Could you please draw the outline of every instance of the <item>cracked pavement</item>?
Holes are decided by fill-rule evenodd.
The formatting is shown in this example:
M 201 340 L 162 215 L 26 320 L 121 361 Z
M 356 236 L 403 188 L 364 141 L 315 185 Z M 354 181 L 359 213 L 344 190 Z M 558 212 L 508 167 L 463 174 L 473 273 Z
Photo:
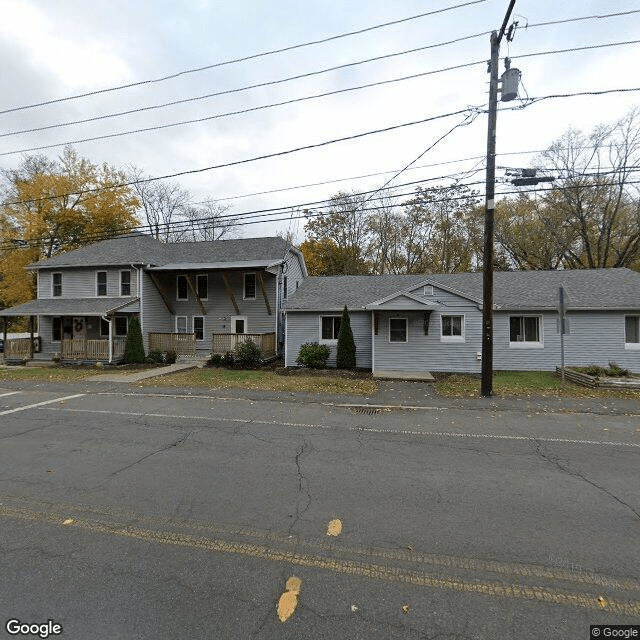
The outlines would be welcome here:
M 0 611 L 32 623 L 52 619 L 64 626 L 63 638 L 328 638 L 523 639 L 588 637 L 589 624 L 637 622 L 640 617 L 640 495 L 640 421 L 633 412 L 551 412 L 530 406 L 441 406 L 409 411 L 355 412 L 348 407 L 284 398 L 224 397 L 173 390 L 173 394 L 23 384 L 20 393 L 3 398 L 8 412 L 0 421 Z M 275 613 L 286 580 L 295 574 L 303 580 L 297 609 L 284 624 Z M 340 517 L 344 527 L 338 538 L 326 537 L 327 522 Z

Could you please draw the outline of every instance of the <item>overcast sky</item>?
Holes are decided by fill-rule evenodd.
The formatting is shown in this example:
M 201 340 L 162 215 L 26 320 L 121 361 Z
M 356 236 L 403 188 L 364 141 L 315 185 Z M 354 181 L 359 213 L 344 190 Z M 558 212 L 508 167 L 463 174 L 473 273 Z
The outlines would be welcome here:
M 0 114 L 0 168 L 17 166 L 23 149 L 57 145 L 37 152 L 55 158 L 66 142 L 215 116 L 475 62 L 468 67 L 204 121 L 73 145 L 82 156 L 122 168 L 133 164 L 154 177 L 235 162 L 433 117 L 475 106 L 487 108 L 489 31 L 500 28 L 509 0 L 489 0 L 473 3 L 462 0 L 319 0 L 315 2 L 250 0 L 186 0 L 180 3 L 163 0 L 54 0 L 0 0 L 0 58 L 2 62 L 0 111 L 166 76 L 362 29 L 432 11 L 449 10 L 317 44 L 118 90 Z M 392 171 L 406 166 L 464 117 L 457 115 L 281 156 L 182 176 L 175 179 L 198 198 L 226 199 L 236 214 L 268 208 L 292 207 L 329 198 L 338 191 L 379 188 L 393 173 L 356 180 L 356 176 Z M 513 42 L 502 41 L 501 56 L 509 55 L 522 73 L 521 97 L 638 87 L 639 44 L 520 58 L 523 54 L 640 40 L 640 13 L 537 27 L 527 25 L 579 17 L 640 10 L 640 1 L 517 0 L 512 18 L 519 22 Z M 614 122 L 640 102 L 640 92 L 541 101 L 526 108 L 498 114 L 497 153 L 544 149 L 570 127 L 588 131 L 601 122 Z M 465 182 L 483 181 L 483 160 L 448 162 L 486 154 L 486 113 L 467 126 L 456 129 L 396 180 L 394 184 L 467 172 Z M 282 79 L 416 48 L 423 50 L 285 82 L 117 117 L 16 135 L 8 133 L 147 107 Z M 303 222 L 294 220 L 243 226 L 241 234 L 248 237 L 293 231 L 301 241 Z M 498 166 L 527 167 L 527 155 L 498 155 Z M 339 182 L 260 195 L 251 194 L 344 179 Z M 424 47 L 482 33 L 447 46 Z M 428 185 L 451 183 L 443 178 Z

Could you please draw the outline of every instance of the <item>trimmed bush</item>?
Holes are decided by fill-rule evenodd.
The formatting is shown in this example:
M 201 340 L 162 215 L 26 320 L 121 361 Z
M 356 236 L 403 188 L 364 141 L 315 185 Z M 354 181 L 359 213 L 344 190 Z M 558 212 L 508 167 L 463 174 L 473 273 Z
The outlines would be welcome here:
M 163 355 L 164 355 L 161 350 L 155 349 L 156 350 L 151 350 L 147 356 L 147 362 L 154 364 L 159 364 L 164 362 Z
M 209 361 L 209 365 L 218 367 L 221 366 L 223 358 L 221 354 L 213 354 L 210 359 Z
M 354 369 L 356 366 L 356 346 L 350 324 L 350 318 L 346 304 L 342 313 L 340 329 L 338 337 L 337 348 L 336 366 L 340 369 Z
M 232 367 L 234 364 L 234 356 L 232 352 L 231 351 L 227 351 L 222 357 L 221 362 L 223 366 L 228 367 Z
M 125 358 L 125 362 L 132 364 L 138 364 L 147 362 L 144 350 L 143 340 L 139 320 L 136 315 L 130 320 L 125 346 L 125 350 L 124 354 Z
M 236 363 L 244 368 L 255 368 L 262 362 L 262 350 L 251 340 L 249 339 L 236 344 L 233 350 L 233 356 Z
M 322 345 L 316 342 L 306 343 L 301 345 L 298 357 L 296 361 L 299 365 L 310 368 L 318 369 L 325 368 L 330 354 L 330 350 L 328 346 L 323 344 Z

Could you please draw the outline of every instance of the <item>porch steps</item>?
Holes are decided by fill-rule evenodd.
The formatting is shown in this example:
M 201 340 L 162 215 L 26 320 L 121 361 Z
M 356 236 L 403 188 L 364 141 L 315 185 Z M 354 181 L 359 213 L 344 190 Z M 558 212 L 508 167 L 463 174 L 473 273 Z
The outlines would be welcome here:
M 426 371 L 417 371 L 413 372 L 409 371 L 399 371 L 389 370 L 385 371 L 379 370 L 374 370 L 372 373 L 374 379 L 389 380 L 404 380 L 411 381 L 434 382 L 435 380 L 432 374 Z

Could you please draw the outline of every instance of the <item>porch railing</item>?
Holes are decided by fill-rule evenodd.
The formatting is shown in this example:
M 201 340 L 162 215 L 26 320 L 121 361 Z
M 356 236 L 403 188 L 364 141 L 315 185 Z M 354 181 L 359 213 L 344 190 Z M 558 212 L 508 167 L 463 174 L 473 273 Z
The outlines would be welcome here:
M 149 334 L 149 350 L 174 351 L 177 355 L 192 356 L 196 356 L 196 338 L 195 333 L 161 333 L 155 332 Z
M 105 339 L 96 339 L 92 340 L 80 339 L 63 339 L 61 342 L 61 358 L 64 360 L 85 360 L 108 361 L 109 357 L 109 341 Z M 125 338 L 115 338 L 113 342 L 113 360 L 119 360 L 124 356 Z
M 225 333 L 212 333 L 212 345 L 211 350 L 212 354 L 224 354 L 229 351 L 233 350 L 236 344 L 251 340 L 261 349 L 264 357 L 274 357 L 276 354 L 276 335 L 274 331 L 271 333 L 245 333 L 241 334 Z
M 31 353 L 31 348 L 30 346 L 31 338 L 13 338 L 6 341 L 4 354 L 5 360 L 15 360 L 19 359 L 22 360 L 30 357 Z

